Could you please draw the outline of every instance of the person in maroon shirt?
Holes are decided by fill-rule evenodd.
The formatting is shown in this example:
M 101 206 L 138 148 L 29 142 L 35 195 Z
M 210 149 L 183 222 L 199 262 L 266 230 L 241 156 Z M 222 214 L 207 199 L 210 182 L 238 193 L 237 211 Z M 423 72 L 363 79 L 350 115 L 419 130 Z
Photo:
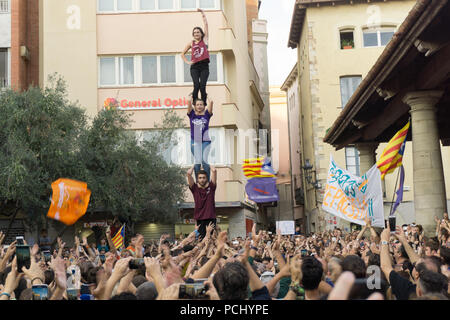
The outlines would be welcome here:
M 194 165 L 187 171 L 187 181 L 194 198 L 195 205 L 194 212 L 194 218 L 196 221 L 200 235 L 200 238 L 204 238 L 206 234 L 206 226 L 213 222 L 214 228 L 216 225 L 215 199 L 216 181 L 216 169 L 212 166 L 210 167 L 211 173 L 211 180 L 208 182 L 207 173 L 203 170 L 198 171 L 197 182 L 196 184 L 192 176 Z

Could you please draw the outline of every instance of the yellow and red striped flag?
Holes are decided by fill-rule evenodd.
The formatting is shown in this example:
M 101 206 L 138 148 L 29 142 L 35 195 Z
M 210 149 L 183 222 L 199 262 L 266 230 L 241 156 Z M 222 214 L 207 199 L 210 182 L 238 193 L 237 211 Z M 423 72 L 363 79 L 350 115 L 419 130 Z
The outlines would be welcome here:
M 125 227 L 125 223 L 118 231 L 115 236 L 111 239 L 116 249 L 118 249 L 124 246 Z
M 410 125 L 410 120 L 401 130 L 399 130 L 389 142 L 381 155 L 380 159 L 378 160 L 377 165 L 381 173 L 381 179 L 384 179 L 385 175 L 391 173 L 398 167 L 402 165 L 402 160 L 406 143 L 407 136 Z
M 245 159 L 242 166 L 243 170 L 245 176 L 250 179 L 253 178 L 262 178 L 275 177 L 275 174 L 269 170 L 270 169 L 264 165 L 266 165 L 263 157 L 259 157 L 261 158 L 255 158 Z

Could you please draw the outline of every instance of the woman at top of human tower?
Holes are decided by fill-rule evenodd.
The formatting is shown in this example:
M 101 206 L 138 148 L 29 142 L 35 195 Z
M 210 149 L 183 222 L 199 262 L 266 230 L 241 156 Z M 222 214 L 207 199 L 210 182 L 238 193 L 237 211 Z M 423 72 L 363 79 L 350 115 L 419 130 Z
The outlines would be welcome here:
M 182 57 L 185 62 L 190 65 L 190 72 L 194 85 L 194 89 L 192 93 L 194 104 L 198 98 L 199 90 L 201 94 L 201 98 L 203 101 L 205 106 L 207 106 L 207 99 L 206 86 L 210 73 L 209 69 L 210 57 L 208 49 L 208 43 L 209 39 L 208 32 L 208 24 L 207 19 L 202 9 L 197 10 L 201 12 L 204 24 L 204 30 L 200 27 L 195 27 L 192 33 L 193 39 L 187 44 L 182 53 Z M 186 54 L 191 49 L 191 62 L 186 58 Z

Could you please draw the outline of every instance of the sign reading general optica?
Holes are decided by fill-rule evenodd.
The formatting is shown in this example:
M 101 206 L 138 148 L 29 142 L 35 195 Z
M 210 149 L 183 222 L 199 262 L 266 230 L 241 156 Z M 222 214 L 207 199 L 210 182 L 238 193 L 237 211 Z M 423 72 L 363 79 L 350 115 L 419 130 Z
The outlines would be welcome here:
M 167 98 L 163 99 L 159 98 L 158 99 L 148 100 L 134 100 L 122 99 L 118 101 L 118 108 L 122 110 L 141 110 L 156 109 L 179 108 L 186 108 L 188 105 L 188 100 L 185 98 L 181 98 L 175 99 Z

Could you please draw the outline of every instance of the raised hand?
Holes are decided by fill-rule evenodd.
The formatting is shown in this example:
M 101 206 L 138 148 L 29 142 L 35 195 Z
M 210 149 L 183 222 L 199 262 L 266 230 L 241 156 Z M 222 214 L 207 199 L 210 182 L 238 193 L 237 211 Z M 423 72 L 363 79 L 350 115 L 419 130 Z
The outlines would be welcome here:
M 52 257 L 50 264 L 50 268 L 54 271 L 56 284 L 60 289 L 65 290 L 66 290 L 67 284 L 67 278 L 65 264 L 64 260 L 60 257 L 58 257 L 54 259 Z
M 157 300 L 178 300 L 180 283 L 175 283 L 165 289 L 158 295 Z

